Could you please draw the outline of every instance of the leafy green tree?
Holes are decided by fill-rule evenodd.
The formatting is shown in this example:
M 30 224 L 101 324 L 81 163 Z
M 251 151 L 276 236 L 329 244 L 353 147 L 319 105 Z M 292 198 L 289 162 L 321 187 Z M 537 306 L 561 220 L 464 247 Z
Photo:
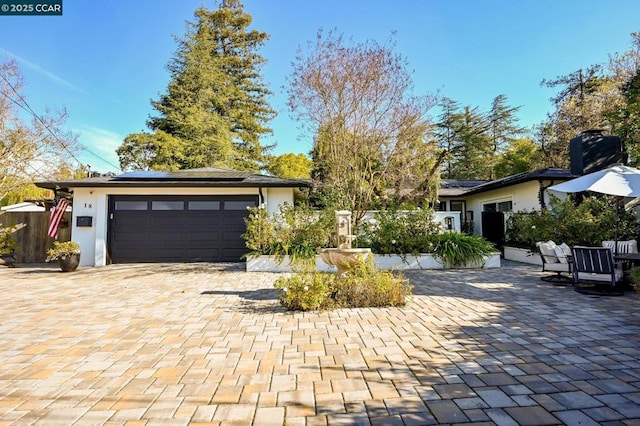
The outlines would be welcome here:
M 513 139 L 506 148 L 498 157 L 495 167 L 495 178 L 498 179 L 509 176 L 534 170 L 540 166 L 541 162 L 541 152 L 539 147 L 532 138 Z
M 286 153 L 278 156 L 269 156 L 268 159 L 266 169 L 270 174 L 283 178 L 310 178 L 313 165 L 312 159 L 303 154 Z
M 265 59 L 256 52 L 264 44 L 268 37 L 266 33 L 251 29 L 252 17 L 244 11 L 240 0 L 222 0 L 217 10 L 210 11 L 203 7 L 196 9 L 193 22 L 188 22 L 185 37 L 177 39 L 178 48 L 168 67 L 171 77 L 166 93 L 151 104 L 160 114 L 149 119 L 147 124 L 154 131 L 161 131 L 175 138 L 171 140 L 158 136 L 154 140 L 172 145 L 177 141 L 183 145 L 178 156 L 171 157 L 161 153 L 155 153 L 156 167 L 160 167 L 159 161 L 167 158 L 166 168 L 191 168 L 211 166 L 256 171 L 262 166 L 267 148 L 260 144 L 260 137 L 272 131 L 265 125 L 275 114 L 266 99 L 270 92 L 261 79 L 260 71 Z
M 612 133 L 620 137 L 629 155 L 630 164 L 640 166 L 640 32 L 632 33 L 632 47 L 622 54 L 617 54 L 611 57 L 608 68 L 614 79 L 620 83 L 620 91 L 621 97 L 618 103 L 610 102 L 609 107 L 605 114 L 611 125 Z
M 178 170 L 181 164 L 184 160 L 184 155 L 182 151 L 185 147 L 180 140 L 163 131 L 160 130 L 152 134 L 143 132 L 130 134 L 125 138 L 124 142 L 116 151 L 120 161 L 121 170 Z
M 592 65 L 552 80 L 543 80 L 541 85 L 558 89 L 558 93 L 551 100 L 555 110 L 537 127 L 534 136 L 544 155 L 543 160 L 546 167 L 569 167 L 569 140 L 588 129 L 603 129 L 621 137 L 633 160 L 640 150 L 634 147 L 634 141 L 628 137 L 628 124 L 633 124 L 633 79 L 640 69 L 640 33 L 632 33 L 632 47 L 623 53 L 610 56 L 608 63 Z
M 612 130 L 614 134 L 620 137 L 630 157 L 631 164 L 640 165 L 640 68 L 635 75 L 624 85 L 622 90 L 624 99 L 624 104 L 618 108 L 611 111 L 607 114 L 612 123 Z
M 556 155 L 547 158 L 550 162 L 549 166 L 553 165 L 563 167 L 569 167 L 568 148 L 570 140 L 586 130 L 598 128 L 603 128 L 602 112 L 604 107 L 602 92 L 606 78 L 602 73 L 602 67 L 598 64 L 585 69 L 581 69 L 566 75 L 560 76 L 553 80 L 543 80 L 541 85 L 559 90 L 558 94 L 550 99 L 554 106 L 554 111 L 548 115 L 546 122 L 540 130 L 544 129 L 546 138 L 546 150 Z

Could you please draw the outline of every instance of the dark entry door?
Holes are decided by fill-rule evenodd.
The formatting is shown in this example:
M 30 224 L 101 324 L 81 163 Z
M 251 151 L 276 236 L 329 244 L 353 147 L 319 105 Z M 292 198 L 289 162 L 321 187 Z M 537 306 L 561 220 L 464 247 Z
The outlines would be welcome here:
M 505 235 L 505 220 L 503 212 L 491 211 L 484 211 L 481 213 L 482 231 L 482 235 L 484 239 L 495 244 L 497 248 L 502 249 L 504 245 Z
M 109 201 L 109 219 L 108 246 L 111 262 L 116 263 L 155 262 L 240 261 L 242 255 L 248 251 L 241 236 L 246 230 L 244 219 L 248 214 L 247 207 L 256 206 L 258 202 L 258 196 L 110 196 Z

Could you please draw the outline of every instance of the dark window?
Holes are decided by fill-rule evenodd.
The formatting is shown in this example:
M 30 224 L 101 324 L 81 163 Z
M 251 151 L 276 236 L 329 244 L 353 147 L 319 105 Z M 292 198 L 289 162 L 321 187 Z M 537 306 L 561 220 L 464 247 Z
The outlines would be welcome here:
M 483 211 L 488 212 L 511 212 L 512 210 L 512 201 L 504 201 L 506 202 L 484 204 L 483 207 Z
M 220 201 L 189 201 L 188 204 L 188 210 L 220 210 Z
M 498 211 L 501 212 L 511 212 L 512 210 L 512 201 L 505 201 L 507 202 L 502 202 L 498 203 Z
M 148 202 L 145 200 L 141 200 L 137 201 L 115 201 L 115 210 L 148 210 Z
M 161 200 L 163 201 L 152 201 L 152 210 L 184 210 L 184 202 L 182 201 L 167 201 Z
M 488 212 L 496 212 L 497 210 L 497 204 L 495 203 L 490 203 L 488 204 L 484 204 L 483 207 L 483 211 Z
M 253 201 L 225 201 L 224 206 L 224 210 L 245 210 L 249 207 L 255 207 L 256 203 Z
M 464 201 L 450 201 L 450 210 L 453 211 L 460 211 L 460 212 L 464 211 Z

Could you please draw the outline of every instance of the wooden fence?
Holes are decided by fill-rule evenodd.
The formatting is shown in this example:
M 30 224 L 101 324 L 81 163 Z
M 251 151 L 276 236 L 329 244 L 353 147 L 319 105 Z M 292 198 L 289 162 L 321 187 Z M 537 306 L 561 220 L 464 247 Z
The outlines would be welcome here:
M 53 246 L 53 239 L 47 235 L 48 224 L 50 216 L 50 212 L 47 211 L 43 212 L 4 212 L 0 213 L 0 227 L 13 227 L 13 237 L 16 241 L 18 246 L 16 253 L 17 263 L 40 263 L 45 262 L 47 250 Z M 59 231 L 58 241 L 69 241 L 71 238 L 71 212 L 65 212 Z

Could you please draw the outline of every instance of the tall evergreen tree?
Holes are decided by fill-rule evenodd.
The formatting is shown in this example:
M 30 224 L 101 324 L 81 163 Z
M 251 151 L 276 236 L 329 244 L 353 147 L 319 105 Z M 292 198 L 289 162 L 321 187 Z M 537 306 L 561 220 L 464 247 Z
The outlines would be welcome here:
M 500 154 L 519 136 L 525 133 L 526 129 L 518 125 L 516 114 L 521 107 L 513 107 L 508 105 L 506 95 L 501 94 L 494 98 L 491 108 L 488 115 L 489 136 L 491 140 L 493 153 L 491 161 L 490 178 L 495 179 L 496 177 L 495 166 Z
M 456 133 L 461 126 L 461 122 L 462 116 L 459 112 L 459 104 L 455 100 L 445 97 L 440 100 L 439 105 L 442 112 L 438 117 L 438 121 L 435 125 L 435 138 L 438 144 L 439 149 L 444 153 L 444 160 L 442 166 L 442 177 L 448 179 L 452 178 L 452 170 L 461 149 Z
M 486 115 L 478 111 L 478 108 L 473 108 L 466 106 L 461 114 L 461 124 L 456 136 L 460 144 L 460 151 L 456 162 L 453 166 L 452 177 L 458 179 L 490 179 L 491 169 L 491 159 L 493 154 L 492 149 L 492 142 L 489 136 L 488 131 L 489 126 Z
M 219 9 L 211 11 L 202 7 L 195 10 L 195 21 L 187 23 L 186 36 L 177 39 L 178 50 L 168 65 L 171 77 L 166 94 L 161 95 L 159 100 L 151 102 L 160 115 L 149 119 L 148 124 L 151 129 L 164 132 L 184 142 L 184 161 L 180 164 L 181 168 L 214 166 L 246 170 L 258 170 L 262 165 L 267 148 L 260 144 L 260 136 L 272 132 L 265 124 L 276 114 L 265 98 L 271 93 L 261 79 L 260 69 L 265 60 L 257 51 L 269 37 L 266 33 L 248 29 L 253 19 L 243 9 L 240 0 L 222 0 Z

